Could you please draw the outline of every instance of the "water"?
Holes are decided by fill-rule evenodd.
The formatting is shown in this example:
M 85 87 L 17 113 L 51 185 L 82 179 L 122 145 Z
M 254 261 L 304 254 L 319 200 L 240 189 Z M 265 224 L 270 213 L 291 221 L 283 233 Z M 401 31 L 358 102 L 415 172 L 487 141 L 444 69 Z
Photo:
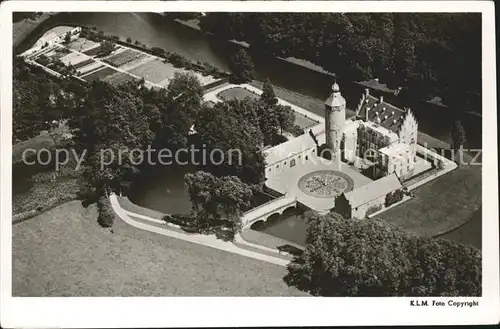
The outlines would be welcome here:
M 135 204 L 169 214 L 181 214 L 186 215 L 190 214 L 192 204 L 186 189 L 184 179 L 184 175 L 195 171 L 196 169 L 192 166 L 160 166 L 143 175 L 138 181 L 134 182 L 132 191 L 129 197 Z
M 27 47 L 49 28 L 67 23 L 90 27 L 94 26 L 105 33 L 125 38 L 130 37 L 150 47 L 160 47 L 168 51 L 178 53 L 189 59 L 208 62 L 222 70 L 228 70 L 228 59 L 237 46 L 224 41 L 218 41 L 199 32 L 171 21 L 155 13 L 118 13 L 104 12 L 100 13 L 80 12 L 78 13 L 65 13 L 53 17 L 23 43 L 20 48 Z M 170 213 L 189 213 L 191 205 L 184 187 L 183 177 L 186 170 L 193 170 L 186 167 L 182 170 L 167 168 L 158 169 L 152 177 L 144 178 L 134 186 L 133 201 L 142 206 Z M 255 78 L 262 81 L 266 78 L 270 78 L 274 85 L 302 94 L 319 99 L 327 98 L 333 77 L 273 58 L 266 58 L 255 62 Z M 454 111 L 433 106 L 420 104 L 416 106 L 405 104 L 413 109 L 419 123 L 419 130 L 444 141 L 450 142 L 450 125 L 458 115 Z M 277 218 L 260 228 L 265 232 L 301 244 L 305 242 L 306 225 L 297 213 Z M 468 137 L 467 147 L 481 147 L 481 118 L 473 115 L 466 115 L 462 118 Z M 464 241 L 480 247 L 480 238 L 465 238 L 472 227 L 480 233 L 481 215 L 470 223 L 444 237 L 457 241 Z M 349 108 L 355 108 L 362 92 L 362 88 L 350 82 L 340 81 L 341 88 Z
M 306 246 L 307 224 L 302 216 L 303 212 L 297 209 L 296 211 L 285 214 L 273 216 L 265 222 L 260 221 L 255 223 L 251 226 L 251 229 L 262 232 L 294 243 L 302 246 Z

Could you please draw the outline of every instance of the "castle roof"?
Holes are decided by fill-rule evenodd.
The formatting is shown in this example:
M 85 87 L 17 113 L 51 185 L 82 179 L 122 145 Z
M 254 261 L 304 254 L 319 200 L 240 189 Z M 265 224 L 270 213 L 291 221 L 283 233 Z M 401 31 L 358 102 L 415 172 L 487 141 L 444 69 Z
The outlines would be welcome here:
M 366 113 L 368 108 L 368 121 L 375 123 L 393 132 L 398 133 L 406 115 L 406 111 L 403 110 L 389 103 L 382 101 L 371 95 L 367 95 L 363 101 L 360 109 L 357 114 L 358 117 L 364 120 L 366 119 Z
M 402 188 L 401 182 L 395 173 L 389 175 L 362 186 L 344 194 L 345 198 L 349 201 L 349 203 L 353 209 L 360 206 L 385 195 L 398 189 Z

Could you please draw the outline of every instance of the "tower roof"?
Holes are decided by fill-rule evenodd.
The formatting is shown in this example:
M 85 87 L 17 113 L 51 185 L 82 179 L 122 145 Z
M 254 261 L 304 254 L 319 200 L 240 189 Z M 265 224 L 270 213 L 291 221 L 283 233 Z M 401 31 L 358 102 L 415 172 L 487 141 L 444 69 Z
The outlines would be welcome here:
M 342 95 L 341 96 L 340 88 L 336 81 L 335 80 L 332 86 L 332 92 L 325 102 L 325 106 L 326 105 L 330 107 L 339 106 L 343 106 L 345 107 L 346 102 Z

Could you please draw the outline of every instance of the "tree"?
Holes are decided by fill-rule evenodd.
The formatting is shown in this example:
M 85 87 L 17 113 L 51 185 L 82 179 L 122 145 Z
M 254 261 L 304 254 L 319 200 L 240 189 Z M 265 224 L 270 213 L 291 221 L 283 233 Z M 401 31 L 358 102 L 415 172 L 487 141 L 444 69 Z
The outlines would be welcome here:
M 65 44 L 69 44 L 71 41 L 71 36 L 70 32 L 68 32 L 65 34 L 64 41 Z
M 280 129 L 282 134 L 284 130 L 293 128 L 294 127 L 296 116 L 295 118 L 295 113 L 290 106 L 278 105 L 275 108 L 277 115 L 278 120 Z
M 230 58 L 229 67 L 232 73 L 232 76 L 235 81 L 240 83 L 249 81 L 253 79 L 253 74 L 254 66 L 251 58 L 245 49 L 241 48 L 236 53 L 233 57 Z
M 260 97 L 260 100 L 270 107 L 274 106 L 277 104 L 278 100 L 276 97 L 273 87 L 269 78 L 264 82 L 263 87 L 263 91 Z
M 69 122 L 75 133 L 74 139 L 79 148 L 86 150 L 86 155 L 84 175 L 89 186 L 100 194 L 110 191 L 126 191 L 130 186 L 132 180 L 139 171 L 134 164 L 141 163 L 133 156 L 140 156 L 136 153 L 132 154 L 132 150 L 144 150 L 151 142 L 155 136 L 149 116 L 152 112 L 152 108 L 144 106 L 142 99 L 128 90 L 126 86 L 116 88 L 102 81 L 95 81 L 90 87 L 84 102 L 75 109 L 75 115 Z
M 474 247 L 456 244 L 445 240 L 425 238 L 408 235 L 399 229 L 376 219 L 346 220 L 337 214 L 332 213 L 324 216 L 312 215 L 307 218 L 308 224 L 307 245 L 302 255 L 298 256 L 289 266 L 289 272 L 285 278 L 288 283 L 314 295 L 330 296 L 481 296 L 481 252 Z
M 253 192 L 251 187 L 242 182 L 239 178 L 234 176 L 216 177 L 204 171 L 197 171 L 196 173 L 186 174 L 185 179 L 189 195 L 192 202 L 192 213 L 198 225 L 201 229 L 207 229 L 222 225 L 229 225 L 234 234 L 241 229 L 241 217 L 244 211 L 248 209 L 251 203 Z
M 187 147 L 187 137 L 192 126 L 196 124 L 196 119 L 200 111 L 203 98 L 203 89 L 199 81 L 194 75 L 187 73 L 175 73 L 167 88 L 167 92 L 151 92 L 147 94 L 149 98 L 147 102 L 156 105 L 160 111 L 161 121 L 161 127 L 158 132 L 154 146 L 160 148 L 168 147 L 174 150 Z
M 132 43 L 132 38 L 131 37 L 127 37 L 126 42 L 128 43 Z
M 452 142 L 452 147 L 454 150 L 458 149 L 462 146 L 463 146 L 466 141 L 466 137 L 465 130 L 460 120 L 455 120 L 453 124 L 451 132 Z
M 258 122 L 248 120 L 242 113 L 246 111 L 249 116 L 251 112 L 248 107 L 241 106 L 240 110 L 233 109 L 233 106 L 239 106 L 243 103 L 238 102 L 220 102 L 214 105 L 212 108 L 208 107 L 199 112 L 198 118 L 196 122 L 196 129 L 200 141 L 206 146 L 207 154 L 212 154 L 213 159 L 207 163 L 204 169 L 217 176 L 237 176 L 245 182 L 251 184 L 259 183 L 263 178 L 265 164 L 261 149 L 263 144 L 264 138 L 262 133 L 258 126 Z
M 99 216 L 98 214 L 98 223 L 103 227 L 108 228 L 113 226 L 114 220 L 114 213 L 109 202 L 109 199 L 108 199 L 104 197 L 100 198 L 97 204 Z
M 245 41 L 249 43 L 255 55 L 273 55 L 281 57 L 293 57 L 307 60 L 341 77 L 356 81 L 361 79 L 378 78 L 396 87 L 408 88 L 413 99 L 427 101 L 430 97 L 439 96 L 448 107 L 481 111 L 481 16 L 477 14 L 434 14 L 352 13 L 321 14 L 317 13 L 282 13 L 278 15 L 274 13 L 218 13 L 214 12 L 200 18 L 200 25 L 204 30 L 223 38 Z

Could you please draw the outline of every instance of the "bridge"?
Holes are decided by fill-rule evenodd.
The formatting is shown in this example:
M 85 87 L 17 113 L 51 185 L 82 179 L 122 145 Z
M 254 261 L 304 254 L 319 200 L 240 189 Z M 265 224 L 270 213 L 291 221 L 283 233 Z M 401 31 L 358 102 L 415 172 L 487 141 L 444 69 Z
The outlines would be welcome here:
M 248 226 L 260 220 L 266 221 L 269 217 L 275 214 L 281 215 L 285 210 L 291 208 L 295 208 L 297 204 L 296 197 L 290 197 L 285 195 L 279 198 L 270 201 L 252 209 L 244 213 L 242 217 L 242 222 L 243 226 Z

